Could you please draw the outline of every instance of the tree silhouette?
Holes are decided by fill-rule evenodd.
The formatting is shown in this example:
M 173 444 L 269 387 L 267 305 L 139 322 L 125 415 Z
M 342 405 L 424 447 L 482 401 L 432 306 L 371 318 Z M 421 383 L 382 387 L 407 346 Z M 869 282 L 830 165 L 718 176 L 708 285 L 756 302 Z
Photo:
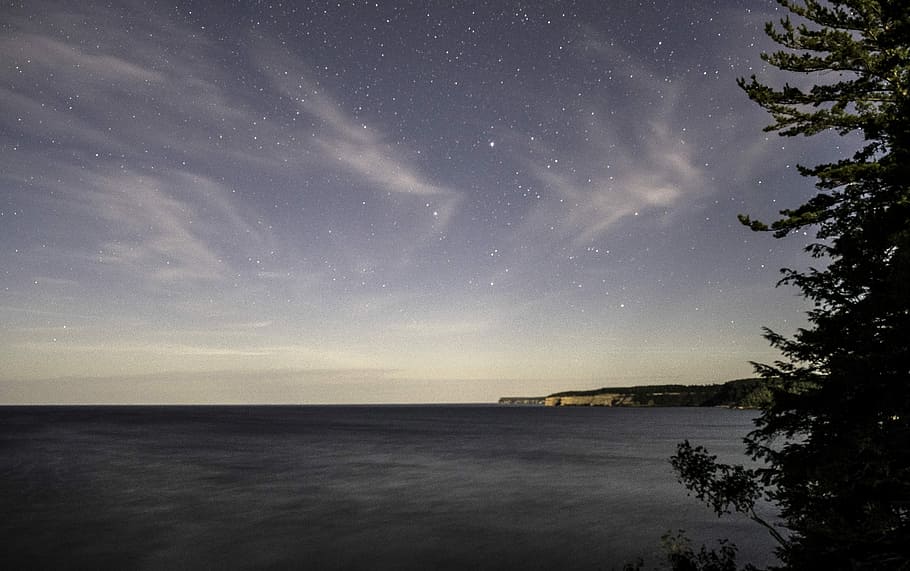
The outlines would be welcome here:
M 804 204 L 781 212 L 782 217 L 769 225 L 740 215 L 741 222 L 756 231 L 770 231 L 779 239 L 797 230 L 814 229 L 817 240 L 805 248 L 821 267 L 804 270 L 784 269 L 781 284 L 794 284 L 813 305 L 808 314 L 809 326 L 790 337 L 765 329 L 765 338 L 783 354 L 773 365 L 755 364 L 756 372 L 772 382 L 773 402 L 764 408 L 746 442 L 747 453 L 758 462 L 755 468 L 718 464 L 704 448 L 682 443 L 672 461 L 682 483 L 719 513 L 743 511 L 771 531 L 780 544 L 776 551 L 783 569 L 910 569 L 910 168 L 910 0 L 776 0 L 803 23 L 795 24 L 788 15 L 777 25 L 769 23 L 765 32 L 784 49 L 761 57 L 773 67 L 812 78 L 810 87 L 766 85 L 754 77 L 738 82 L 752 100 L 771 113 L 774 122 L 765 129 L 786 136 L 812 136 L 825 131 L 861 135 L 863 143 L 853 157 L 799 170 L 805 176 L 815 178 L 817 193 Z M 780 522 L 773 526 L 755 514 L 755 502 L 763 496 L 779 509 Z

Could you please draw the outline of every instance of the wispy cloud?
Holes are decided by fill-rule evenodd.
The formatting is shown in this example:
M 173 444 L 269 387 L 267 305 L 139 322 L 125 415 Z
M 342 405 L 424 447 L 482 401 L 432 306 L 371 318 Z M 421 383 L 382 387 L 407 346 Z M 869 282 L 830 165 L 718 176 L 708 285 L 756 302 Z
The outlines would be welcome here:
M 158 176 L 122 171 L 104 173 L 96 170 L 57 185 L 53 205 L 94 222 L 92 259 L 101 265 L 107 264 L 130 272 L 136 277 L 158 284 L 188 283 L 221 279 L 230 271 L 230 263 L 237 253 L 261 251 L 267 247 L 269 237 L 247 218 L 231 200 L 229 190 L 215 181 L 196 175 L 177 171 Z
M 100 272 L 106 267 L 131 273 L 137 280 L 156 286 L 224 279 L 231 271 L 231 263 L 238 254 L 262 250 L 269 238 L 249 220 L 250 210 L 210 173 L 193 166 L 218 153 L 236 157 L 242 155 L 247 141 L 223 142 L 217 134 L 249 125 L 259 114 L 244 108 L 243 98 L 228 97 L 222 88 L 226 73 L 201 61 L 209 43 L 192 33 L 174 35 L 175 22 L 159 14 L 137 21 L 133 38 L 124 27 L 103 25 L 117 13 L 103 13 L 95 8 L 73 6 L 70 13 L 55 7 L 44 22 L 33 22 L 21 12 L 9 14 L 11 34 L 0 40 L 0 52 L 9 55 L 11 65 L 0 72 L 7 85 L 2 94 L 9 107 L 1 120 L 9 128 L 10 140 L 17 141 L 14 160 L 5 161 L 1 176 L 9 183 L 5 192 L 17 193 L 19 202 L 56 218 L 64 212 L 69 224 L 54 226 L 54 232 L 69 234 L 58 246 L 61 257 L 91 261 Z M 66 36 L 57 32 L 57 24 L 68 19 L 99 22 L 106 28 L 105 42 L 85 42 L 86 26 L 68 26 Z M 118 37 L 131 49 L 117 53 Z M 169 46 L 172 56 L 163 61 Z
M 102 52 L 97 54 L 90 53 L 80 46 L 64 42 L 45 36 L 33 33 L 22 33 L 13 39 L 9 38 L 0 41 L 0 48 L 5 53 L 17 53 L 30 65 L 36 65 L 51 68 L 62 75 L 95 76 L 110 82 L 122 83 L 126 86 L 131 86 L 138 82 L 147 84 L 162 82 L 167 78 L 162 74 L 122 58 Z M 85 86 L 91 89 L 91 83 Z
M 86 192 L 91 206 L 114 232 L 115 237 L 102 246 L 100 257 L 104 261 L 126 266 L 138 272 L 148 272 L 148 276 L 156 281 L 171 282 L 193 279 L 214 279 L 222 276 L 223 268 L 216 253 L 201 239 L 191 226 L 193 214 L 187 203 L 178 200 L 160 186 L 162 181 L 154 179 L 149 180 L 136 176 L 127 176 L 124 180 L 110 179 L 99 180 L 94 189 Z
M 158 355 L 170 358 L 195 357 L 260 357 L 274 355 L 276 350 L 270 349 L 223 347 L 191 345 L 178 343 L 167 344 L 128 343 L 114 344 L 110 343 L 98 344 L 59 343 L 51 341 L 27 341 L 14 344 L 20 349 L 32 351 L 51 351 L 58 353 L 107 354 L 133 354 Z
M 222 280 L 238 269 L 231 264 L 238 255 L 254 252 L 275 236 L 250 222 L 260 218 L 248 197 L 260 196 L 260 186 L 278 180 L 285 188 L 269 189 L 275 197 L 297 181 L 315 176 L 356 181 L 348 192 L 370 192 L 394 221 L 395 239 L 402 239 L 395 259 L 380 262 L 407 265 L 414 250 L 448 227 L 462 202 L 462 193 L 429 175 L 417 159 L 418 154 L 393 140 L 380 124 L 366 126 L 315 80 L 295 56 L 277 48 L 263 47 L 252 38 L 239 43 L 233 63 L 213 58 L 219 43 L 170 13 L 150 11 L 138 4 L 132 33 L 118 23 L 116 10 L 109 13 L 91 6 L 53 7 L 48 20 L 36 23 L 22 11 L 9 14 L 10 34 L 0 40 L 0 51 L 12 57 L 0 74 L 5 86 L 0 89 L 6 108 L 0 119 L 15 150 L 15 160 L 5 161 L 0 178 L 10 183 L 3 193 L 21 193 L 23 200 L 48 213 L 72 207 L 95 220 L 76 231 L 81 239 L 67 239 L 61 256 L 98 260 L 158 284 Z M 105 24 L 105 42 L 91 42 L 91 26 L 69 26 L 66 36 L 57 32 L 68 20 Z M 376 264 L 370 252 L 346 251 L 339 253 L 358 267 L 364 257 Z M 240 68 L 264 90 L 238 80 Z M 257 268 L 264 279 L 281 275 L 272 268 Z M 341 202 L 327 196 L 321 203 L 332 207 Z M 299 242 L 293 247 L 305 250 L 309 245 Z
M 648 213 L 653 210 L 669 208 L 684 197 L 692 198 L 694 193 L 703 190 L 703 176 L 682 142 L 672 136 L 665 125 L 652 122 L 642 133 L 643 143 L 639 149 L 633 151 L 607 142 L 611 140 L 606 130 L 592 133 L 592 146 L 596 149 L 612 148 L 599 162 L 590 161 L 571 168 L 560 167 L 551 163 L 543 164 L 527 162 L 529 170 L 556 197 L 543 202 L 530 218 L 531 223 L 542 229 L 552 229 L 579 244 L 586 244 L 600 237 L 614 224 L 624 218 Z
M 630 105 L 628 101 L 589 101 L 573 114 L 571 130 L 586 134 L 584 138 L 573 141 L 569 148 L 562 148 L 543 137 L 536 137 L 529 146 L 527 138 L 518 145 L 529 149 L 519 159 L 543 191 L 544 199 L 538 201 L 527 218 L 523 234 L 544 232 L 561 237 L 578 246 L 589 244 L 604 236 L 616 223 L 627 218 L 659 212 L 663 215 L 682 201 L 694 199 L 707 190 L 707 179 L 684 133 L 679 132 L 677 125 L 682 110 L 679 97 L 680 87 L 650 73 L 645 63 L 606 42 L 591 39 L 581 43 L 612 67 L 619 81 L 628 83 L 630 96 L 642 107 L 643 99 L 651 105 L 651 112 L 644 116 L 627 116 L 621 111 Z
M 313 74 L 296 58 L 283 49 L 273 46 L 262 46 L 257 53 L 263 73 L 269 77 L 279 92 L 321 127 L 316 134 L 315 140 L 324 157 L 335 161 L 347 170 L 363 178 L 381 192 L 432 197 L 437 200 L 446 200 L 452 207 L 459 194 L 456 190 L 434 181 L 403 155 L 401 151 L 377 128 L 367 125 L 344 112 L 341 105 L 328 92 L 312 79 Z

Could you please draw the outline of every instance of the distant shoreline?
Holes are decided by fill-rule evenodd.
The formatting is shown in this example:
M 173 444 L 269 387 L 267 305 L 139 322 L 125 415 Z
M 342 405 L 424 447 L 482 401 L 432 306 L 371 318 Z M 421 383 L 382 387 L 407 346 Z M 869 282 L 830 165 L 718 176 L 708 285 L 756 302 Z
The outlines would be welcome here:
M 746 409 L 760 409 L 771 401 L 772 387 L 770 382 L 764 379 L 749 378 L 733 380 L 720 384 L 694 385 L 649 385 L 625 387 L 606 387 L 598 389 L 581 391 L 564 391 L 545 396 L 523 397 L 501 397 L 497 404 L 512 406 L 518 405 L 559 407 L 564 406 L 635 407 L 720 407 Z

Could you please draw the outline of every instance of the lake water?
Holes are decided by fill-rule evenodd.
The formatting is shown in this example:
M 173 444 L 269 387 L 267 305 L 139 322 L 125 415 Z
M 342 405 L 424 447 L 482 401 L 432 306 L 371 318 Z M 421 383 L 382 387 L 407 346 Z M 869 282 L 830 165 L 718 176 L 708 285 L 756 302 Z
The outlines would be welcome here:
M 311 406 L 299 407 L 0 407 L 0 508 L 5 568 L 186 569 L 613 569 L 639 556 L 654 562 L 663 532 L 683 528 L 699 543 L 727 536 L 740 545 L 740 560 L 768 563 L 771 542 L 757 526 L 741 518 L 718 519 L 678 484 L 667 459 L 684 437 L 704 445 L 723 459 L 738 459 L 754 413 L 721 409 L 629 409 L 474 406 Z

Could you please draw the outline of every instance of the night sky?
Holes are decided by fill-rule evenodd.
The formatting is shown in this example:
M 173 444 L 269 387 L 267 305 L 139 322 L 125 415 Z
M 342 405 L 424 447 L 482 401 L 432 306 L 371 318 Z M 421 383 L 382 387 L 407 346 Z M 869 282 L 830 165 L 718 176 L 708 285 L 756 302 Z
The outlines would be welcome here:
M 805 303 L 794 288 L 775 288 L 781 266 L 808 267 L 804 235 L 781 240 L 750 232 L 736 221 L 737 212 L 768 219 L 781 208 L 798 205 L 815 190 L 794 166 L 851 154 L 833 137 L 788 140 L 761 130 L 771 119 L 736 87 L 735 78 L 753 74 L 781 84 L 786 77 L 765 67 L 758 54 L 773 48 L 762 26 L 782 16 L 773 2 L 745 0 L 538 2 L 69 2 L 27 1 L 0 9 L 0 402 L 119 403 L 276 403 L 471 402 L 611 385 L 718 382 L 751 375 L 750 362 L 777 358 L 760 334 L 763 325 L 791 334 L 804 320 Z

